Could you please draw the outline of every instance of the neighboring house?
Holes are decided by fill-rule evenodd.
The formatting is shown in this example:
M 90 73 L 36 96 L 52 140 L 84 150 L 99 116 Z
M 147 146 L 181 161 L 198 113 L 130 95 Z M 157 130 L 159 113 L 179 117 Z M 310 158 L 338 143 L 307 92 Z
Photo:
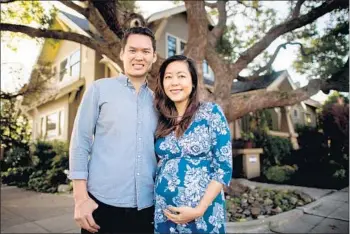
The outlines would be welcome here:
M 292 121 L 295 127 L 298 125 L 302 126 L 306 126 L 317 127 L 317 114 L 316 110 L 321 107 L 320 103 L 314 100 L 310 99 L 303 101 L 304 105 L 305 104 L 304 106 L 298 105 L 293 106 L 291 110 L 291 115 Z
M 298 135 L 295 131 L 295 124 L 316 126 L 316 108 L 320 106 L 319 102 L 309 99 L 302 102 L 295 105 L 278 108 L 267 109 L 272 119 L 271 124 L 269 127 L 269 134 L 272 135 L 290 139 L 293 146 L 296 150 L 298 147 L 297 139 Z M 243 82 L 238 81 L 234 83 L 231 92 L 234 95 L 243 92 L 254 92 L 257 90 L 265 89 L 267 91 L 272 91 L 276 90 L 285 91 L 290 91 L 298 88 L 293 82 L 289 74 L 286 70 L 282 70 L 269 75 L 265 75 L 260 79 L 255 81 Z M 249 131 L 250 126 L 247 121 L 248 117 L 246 116 L 231 123 L 232 139 L 240 139 L 242 131 Z M 206 81 L 207 85 L 212 85 L 213 82 Z
M 108 59 L 84 45 L 74 42 L 63 40 L 56 42 L 50 39 L 46 39 L 37 60 L 37 64 L 42 64 L 51 63 L 54 76 L 47 85 L 49 91 L 40 93 L 40 96 L 27 95 L 23 98 L 22 105 L 22 109 L 32 121 L 32 139 L 46 139 L 48 140 L 57 139 L 69 141 L 72 130 L 74 121 L 83 93 L 91 84 L 95 80 L 105 77 L 117 76 L 121 70 L 117 66 L 109 62 Z M 78 17 L 64 12 L 60 12 L 53 23 L 52 28 L 57 29 L 76 32 L 88 36 L 93 29 L 84 19 Z M 35 75 L 33 71 L 30 78 L 29 86 L 36 82 L 32 80 Z
M 116 77 L 121 71 L 120 67 L 108 58 L 81 44 L 69 41 L 60 41 L 55 43 L 50 39 L 46 39 L 37 61 L 38 64 L 51 63 L 55 75 L 53 80 L 46 85 L 50 87 L 50 91 L 34 97 L 30 95 L 25 96 L 22 102 L 22 109 L 32 121 L 32 140 L 44 138 L 48 140 L 57 139 L 69 141 L 71 136 L 74 121 L 83 93 L 95 80 L 105 77 Z M 155 34 L 157 42 L 157 51 L 159 55 L 166 58 L 172 55 L 183 53 L 188 37 L 188 26 L 185 6 L 180 6 L 155 13 L 148 17 L 147 22 Z M 232 91 L 232 95 L 242 92 L 253 92 L 258 89 L 291 91 L 295 86 L 286 71 L 282 71 L 253 82 L 235 82 Z M 269 109 L 273 118 L 270 134 L 290 138 L 295 145 L 297 135 L 294 131 L 295 118 L 290 115 L 290 107 Z M 52 27 L 54 29 L 77 32 L 90 37 L 94 29 L 86 19 L 61 11 L 57 16 Z M 297 105 L 294 107 L 300 115 L 306 116 L 313 124 L 315 113 L 312 102 L 308 101 Z M 243 118 L 230 124 L 233 139 L 239 138 L 241 131 L 246 129 Z M 213 86 L 214 78 L 213 72 L 205 61 L 202 66 L 206 85 L 209 89 Z M 214 24 L 208 15 L 208 27 Z M 28 85 L 34 82 L 32 77 Z

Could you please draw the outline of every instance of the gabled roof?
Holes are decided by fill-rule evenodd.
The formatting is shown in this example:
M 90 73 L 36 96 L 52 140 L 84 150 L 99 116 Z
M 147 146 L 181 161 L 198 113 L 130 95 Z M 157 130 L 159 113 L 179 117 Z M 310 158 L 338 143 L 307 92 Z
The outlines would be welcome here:
M 165 10 L 154 13 L 151 15 L 146 19 L 147 23 L 149 23 L 165 18 L 178 14 L 186 12 L 186 8 L 185 5 L 183 5 L 175 7 Z M 77 16 L 64 11 L 60 10 L 60 13 L 63 15 L 85 32 L 92 36 L 91 31 L 88 20 L 82 17 Z M 211 25 L 214 25 L 214 22 L 208 14 L 207 17 Z
M 231 90 L 231 94 L 234 94 L 244 92 L 261 89 L 267 88 L 269 86 L 280 77 L 281 77 L 285 70 L 275 72 L 271 74 L 262 76 L 262 77 L 257 80 L 244 82 L 240 81 L 234 82 L 233 86 Z M 214 81 L 208 79 L 204 79 L 205 84 L 207 84 L 211 86 L 214 84 Z
M 311 99 L 308 99 L 304 101 L 305 104 L 309 106 L 316 107 L 314 108 L 319 108 L 323 105 L 321 103 L 315 100 Z
M 167 18 L 174 15 L 186 12 L 186 8 L 185 5 L 182 5 L 175 7 L 161 11 L 152 14 L 147 18 L 147 22 L 150 23 L 159 20 L 163 18 Z M 207 17 L 211 25 L 215 25 L 214 21 L 211 18 L 209 14 L 207 14 Z
M 80 28 L 86 32 L 90 33 L 90 29 L 88 20 L 85 19 L 69 13 L 64 11 L 60 10 L 60 13 L 67 17 L 68 19 L 74 23 Z

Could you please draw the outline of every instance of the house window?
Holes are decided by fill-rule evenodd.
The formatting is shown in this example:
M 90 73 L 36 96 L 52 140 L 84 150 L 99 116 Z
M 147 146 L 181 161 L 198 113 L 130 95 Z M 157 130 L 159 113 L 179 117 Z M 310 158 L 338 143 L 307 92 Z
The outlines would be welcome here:
M 186 43 L 182 41 L 180 41 L 180 54 L 184 54 L 184 51 Z
M 311 119 L 311 114 L 307 113 L 305 115 L 306 124 L 311 124 L 312 120 Z
M 78 50 L 73 53 L 67 58 L 63 60 L 60 64 L 60 81 L 62 81 L 67 73 L 69 76 L 74 78 L 79 77 L 80 73 L 80 50 Z
M 178 53 L 176 53 L 177 51 L 176 52 L 177 45 L 176 47 L 177 43 L 177 39 L 174 37 L 168 35 L 167 41 L 167 45 L 168 57 L 170 57 Z
M 68 68 L 68 59 L 63 60 L 60 64 L 60 81 L 63 79 L 67 72 Z
M 167 37 L 167 57 L 170 57 L 174 55 L 178 55 L 181 54 L 181 56 L 184 52 L 185 46 L 186 46 L 186 42 L 183 40 L 174 36 L 168 34 Z M 204 59 L 202 67 L 204 76 L 205 75 L 209 75 L 210 73 L 210 69 L 208 64 L 207 61 L 206 62 Z
M 46 121 L 46 136 L 49 138 L 54 137 L 58 135 L 59 121 L 59 117 L 57 112 L 52 114 L 51 114 L 47 116 Z
M 202 65 L 203 73 L 204 74 L 209 74 L 210 72 L 209 73 L 209 68 L 208 64 L 206 60 L 204 60 Z
M 64 114 L 63 110 L 61 110 L 40 118 L 40 137 L 50 139 L 54 138 L 63 134 L 64 120 Z
M 70 76 L 73 77 L 79 77 L 80 73 L 80 50 L 75 51 L 70 57 Z
M 294 110 L 294 116 L 297 117 L 298 117 L 298 111 L 296 110 Z
M 167 34 L 166 45 L 167 58 L 168 57 L 172 57 L 170 56 L 176 55 L 183 54 L 185 49 L 186 43 L 185 41 L 175 36 L 174 36 Z

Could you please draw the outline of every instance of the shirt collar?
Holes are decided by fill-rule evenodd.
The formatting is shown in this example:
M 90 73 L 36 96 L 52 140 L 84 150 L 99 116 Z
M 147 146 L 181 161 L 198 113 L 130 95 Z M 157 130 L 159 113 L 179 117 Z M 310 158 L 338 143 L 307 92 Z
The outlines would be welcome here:
M 131 81 L 126 75 L 123 74 L 122 73 L 120 78 L 122 78 L 124 85 L 124 86 L 132 88 L 134 88 L 134 87 Z M 146 76 L 145 82 L 144 82 L 141 87 L 143 88 L 144 87 L 148 87 L 148 80 Z

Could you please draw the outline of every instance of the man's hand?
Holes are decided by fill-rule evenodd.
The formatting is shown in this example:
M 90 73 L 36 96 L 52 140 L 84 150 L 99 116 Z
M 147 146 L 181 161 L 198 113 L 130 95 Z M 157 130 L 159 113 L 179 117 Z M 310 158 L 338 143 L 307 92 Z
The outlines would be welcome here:
M 98 232 L 99 227 L 95 222 L 92 215 L 93 211 L 97 209 L 98 208 L 98 204 L 93 200 L 90 198 L 85 199 L 85 200 L 76 202 L 75 207 L 74 218 L 78 225 L 80 227 L 87 230 L 92 233 Z
M 173 222 L 179 224 L 184 224 L 193 221 L 193 220 L 202 216 L 203 216 L 203 212 L 198 208 L 186 207 L 171 207 L 171 206 L 167 208 L 169 209 L 164 210 L 164 213 L 167 218 Z

